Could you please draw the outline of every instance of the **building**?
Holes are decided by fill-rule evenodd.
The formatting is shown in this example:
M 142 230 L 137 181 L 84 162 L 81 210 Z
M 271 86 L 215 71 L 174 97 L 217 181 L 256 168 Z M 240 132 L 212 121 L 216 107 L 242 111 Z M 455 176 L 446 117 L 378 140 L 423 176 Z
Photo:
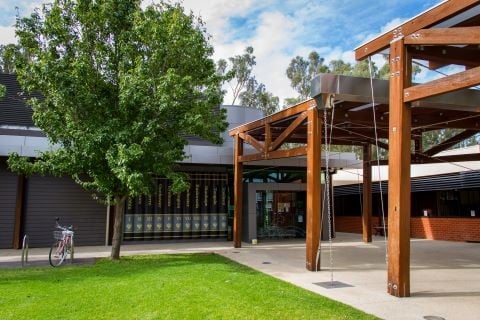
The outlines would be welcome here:
M 23 234 L 29 234 L 31 247 L 46 247 L 51 245 L 55 217 L 60 217 L 62 224 L 75 226 L 77 245 L 100 245 L 109 243 L 112 235 L 112 209 L 92 199 L 91 195 L 73 182 L 70 178 L 34 175 L 30 177 L 15 174 L 8 170 L 6 162 L 9 153 L 16 152 L 22 156 L 35 157 L 38 152 L 52 148 L 44 134 L 33 125 L 31 109 L 24 104 L 15 75 L 0 74 L 0 82 L 7 87 L 7 96 L 0 101 L 0 248 L 20 248 Z M 192 189 L 177 196 L 171 193 L 168 188 L 169 181 L 160 177 L 156 178 L 158 190 L 152 195 L 127 200 L 124 224 L 124 241 L 149 241 L 195 239 L 227 239 L 231 234 L 233 196 L 232 192 L 234 147 L 232 138 L 223 132 L 224 144 L 219 146 L 192 136 L 187 137 L 189 143 L 185 149 L 186 156 L 179 169 L 189 175 Z M 306 158 L 297 158 L 260 161 L 246 166 L 245 183 L 249 190 L 245 200 L 249 207 L 247 211 L 243 239 L 249 241 L 259 238 L 305 237 L 305 170 Z M 260 110 L 239 106 L 223 106 L 226 110 L 230 129 L 263 117 Z M 331 164 L 340 167 L 349 167 L 351 162 L 356 162 L 353 154 L 336 154 L 331 156 Z M 245 147 L 245 153 L 254 153 L 253 148 Z

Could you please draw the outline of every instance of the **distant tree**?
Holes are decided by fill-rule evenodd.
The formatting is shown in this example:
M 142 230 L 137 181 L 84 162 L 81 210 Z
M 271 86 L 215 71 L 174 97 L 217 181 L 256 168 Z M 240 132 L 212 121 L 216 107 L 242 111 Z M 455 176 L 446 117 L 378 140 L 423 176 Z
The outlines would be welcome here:
M 238 55 L 229 58 L 231 69 L 227 71 L 227 66 L 224 60 L 220 60 L 219 69 L 223 69 L 225 76 L 226 81 L 230 80 L 229 83 L 232 90 L 233 98 L 232 104 L 235 104 L 235 102 L 247 85 L 249 81 L 252 77 L 252 72 L 253 68 L 256 63 L 253 53 L 254 49 L 250 46 L 245 49 L 245 53 L 242 55 Z
M 338 60 L 334 60 L 330 61 L 329 65 L 329 69 L 328 72 L 340 75 L 350 75 L 352 72 L 352 66 L 350 63 L 346 63 L 342 60 L 340 59 Z
M 185 157 L 183 149 L 187 142 L 181 135 L 193 134 L 217 143 L 222 142 L 219 133 L 226 128 L 225 114 L 217 108 L 222 102 L 221 82 L 212 59 L 213 49 L 208 43 L 203 22 L 191 14 L 185 14 L 182 6 L 162 3 L 142 9 L 140 0 L 111 0 L 91 1 L 57 0 L 36 11 L 28 18 L 17 19 L 16 30 L 21 48 L 33 57 L 16 67 L 21 85 L 28 92 L 40 92 L 45 98 L 29 100 L 34 112 L 33 119 L 58 149 L 41 153 L 34 161 L 12 154 L 8 162 L 12 170 L 29 174 L 35 173 L 69 176 L 84 188 L 115 203 L 115 219 L 111 258 L 119 259 L 125 199 L 149 193 L 153 190 L 153 176 L 164 176 L 173 180 L 172 192 L 184 191 L 188 185 L 182 174 L 174 171 L 176 163 Z
M 309 54 L 308 59 L 298 56 L 292 59 L 286 71 L 286 74 L 290 81 L 291 87 L 295 89 L 299 95 L 298 97 L 301 101 L 307 99 L 310 95 L 310 83 L 314 76 L 319 73 L 328 71 L 328 66 L 323 65 L 324 59 L 320 57 L 316 51 L 313 51 Z
M 240 101 L 242 105 L 255 108 L 262 110 L 265 115 L 269 115 L 274 113 L 278 111 L 279 105 L 279 98 L 275 96 L 271 93 L 266 90 L 264 84 L 257 82 L 255 78 L 251 78 L 248 82 L 245 90 L 240 95 Z
M 0 45 L 0 72 L 5 73 L 11 73 L 9 74 L 15 73 L 15 64 L 18 59 L 22 56 L 19 46 L 15 44 L 8 44 L 4 45 Z M 25 55 L 22 57 L 25 58 Z
M 284 108 L 295 105 L 303 101 L 304 100 L 298 97 L 291 97 L 289 98 L 285 98 L 284 101 L 283 106 L 284 104 Z
M 217 74 L 222 77 L 222 81 L 229 83 L 232 90 L 233 98 L 232 105 L 239 98 L 242 105 L 262 110 L 266 114 L 270 114 L 277 111 L 279 104 L 279 98 L 267 91 L 264 84 L 258 82 L 253 74 L 253 68 L 256 63 L 255 58 L 253 54 L 254 50 L 252 47 L 247 47 L 244 54 L 228 58 L 230 64 L 224 59 L 220 59 L 217 63 Z

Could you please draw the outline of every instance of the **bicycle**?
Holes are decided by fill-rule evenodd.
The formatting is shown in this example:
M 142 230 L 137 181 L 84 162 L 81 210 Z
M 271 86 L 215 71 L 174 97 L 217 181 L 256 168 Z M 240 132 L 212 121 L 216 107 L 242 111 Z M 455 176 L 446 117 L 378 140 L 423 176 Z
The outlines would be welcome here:
M 74 249 L 73 238 L 74 236 L 73 227 L 71 226 L 68 227 L 62 226 L 58 223 L 59 219 L 56 217 L 56 223 L 55 228 L 60 230 L 53 231 L 53 235 L 55 240 L 50 249 L 49 256 L 49 262 L 52 267 L 56 267 L 61 265 L 65 260 L 68 254 L 70 254 L 71 263 L 73 263 Z

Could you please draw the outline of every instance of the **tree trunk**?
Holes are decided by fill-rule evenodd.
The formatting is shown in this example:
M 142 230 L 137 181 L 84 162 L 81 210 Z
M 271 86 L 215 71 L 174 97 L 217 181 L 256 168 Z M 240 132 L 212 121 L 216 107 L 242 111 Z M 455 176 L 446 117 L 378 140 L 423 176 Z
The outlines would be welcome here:
M 115 196 L 115 219 L 114 224 L 112 241 L 111 256 L 111 260 L 120 260 L 120 248 L 122 240 L 123 221 L 124 211 L 124 203 L 127 198 L 127 194 L 122 196 Z

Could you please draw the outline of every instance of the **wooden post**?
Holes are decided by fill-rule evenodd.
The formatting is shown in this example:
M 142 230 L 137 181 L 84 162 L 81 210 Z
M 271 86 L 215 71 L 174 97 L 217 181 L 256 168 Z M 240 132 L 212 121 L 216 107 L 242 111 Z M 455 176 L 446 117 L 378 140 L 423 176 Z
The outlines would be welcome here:
M 25 175 L 19 175 L 17 179 L 16 205 L 15 212 L 14 228 L 13 237 L 13 249 L 22 249 L 22 235 L 21 233 L 23 228 L 23 212 L 25 188 Z
M 390 67 L 391 73 L 390 88 L 389 147 L 389 181 L 388 204 L 388 228 L 389 232 L 388 243 L 388 293 L 398 297 L 405 297 L 410 296 L 410 214 L 411 188 L 410 183 L 411 109 L 404 101 L 404 88 L 410 86 L 411 80 L 411 60 L 407 54 L 403 39 L 402 38 L 391 43 L 390 54 Z
M 243 141 L 238 134 L 235 136 L 235 140 L 234 173 L 234 213 L 233 230 L 234 248 L 241 248 L 242 230 L 242 222 L 243 200 L 243 164 L 240 160 L 240 158 L 243 154 Z
M 363 186 L 362 219 L 363 240 L 365 243 L 372 242 L 372 180 L 371 159 L 372 155 L 370 143 L 363 146 Z
M 321 203 L 321 125 L 320 112 L 315 108 L 311 108 L 308 112 L 307 163 L 307 180 L 306 233 L 306 268 L 311 271 L 315 271 L 320 269 L 320 258 L 317 262 L 317 254 L 319 247 L 320 239 Z

